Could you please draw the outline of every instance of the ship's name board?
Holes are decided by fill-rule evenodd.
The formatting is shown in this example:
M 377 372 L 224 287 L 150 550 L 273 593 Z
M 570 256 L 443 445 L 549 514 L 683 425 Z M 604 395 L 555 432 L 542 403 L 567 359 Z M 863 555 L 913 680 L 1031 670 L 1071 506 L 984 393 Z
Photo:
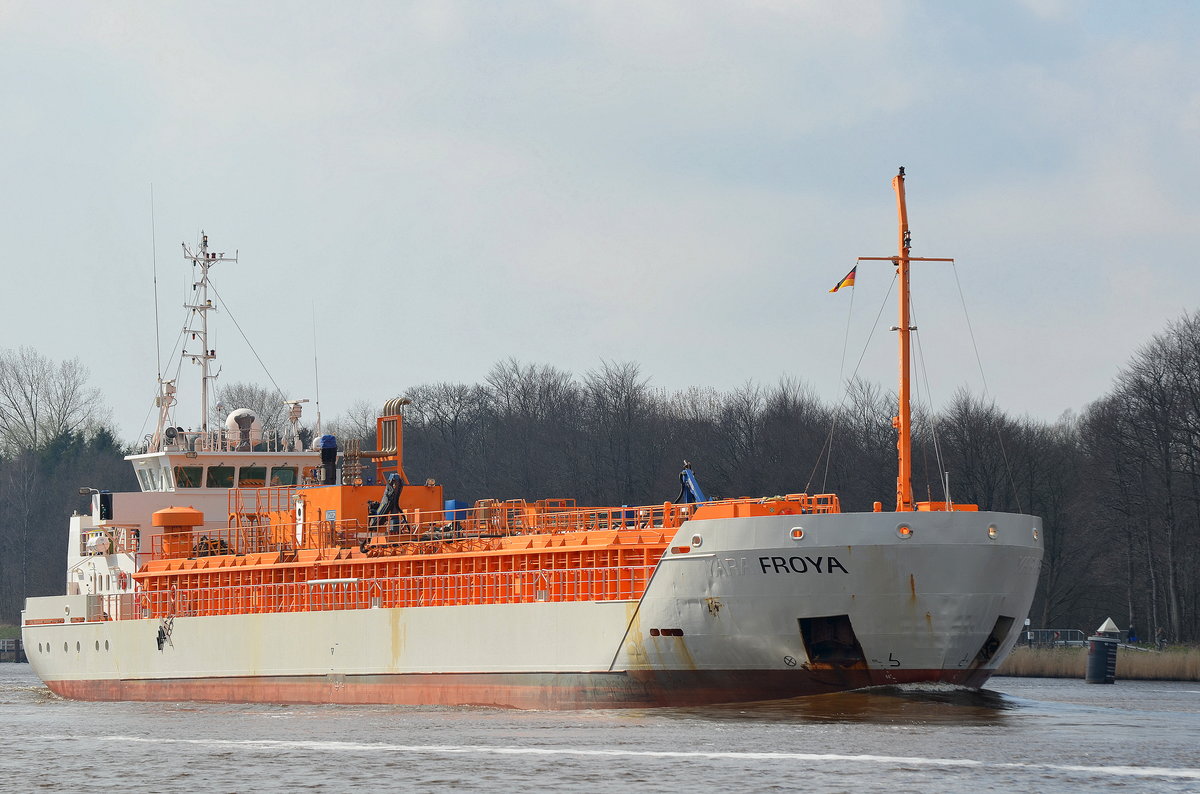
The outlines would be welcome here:
M 789 557 L 773 556 L 763 556 L 758 558 L 762 573 L 794 573 L 798 574 L 811 573 L 832 573 L 836 571 L 843 573 L 848 573 L 847 569 L 843 566 L 837 558 L 832 556 L 827 557 L 819 556 L 815 557 L 793 556 Z

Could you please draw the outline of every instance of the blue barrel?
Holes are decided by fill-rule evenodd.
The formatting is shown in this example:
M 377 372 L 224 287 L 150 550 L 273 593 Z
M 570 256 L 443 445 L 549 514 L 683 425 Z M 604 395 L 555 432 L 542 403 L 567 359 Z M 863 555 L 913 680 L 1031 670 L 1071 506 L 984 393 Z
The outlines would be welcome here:
M 1116 671 L 1118 639 L 1102 636 L 1093 636 L 1088 638 L 1088 653 L 1085 679 L 1086 683 L 1109 684 L 1115 683 Z
M 469 505 L 464 501 L 453 499 L 449 499 L 444 502 L 445 517 L 447 521 L 463 521 L 467 520 L 469 513 Z

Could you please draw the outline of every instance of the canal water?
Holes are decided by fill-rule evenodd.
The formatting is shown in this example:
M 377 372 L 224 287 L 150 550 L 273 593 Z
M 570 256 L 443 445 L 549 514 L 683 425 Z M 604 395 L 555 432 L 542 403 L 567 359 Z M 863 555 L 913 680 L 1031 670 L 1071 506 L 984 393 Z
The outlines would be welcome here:
M 154 703 L 87 703 L 62 700 L 48 691 L 25 663 L 0 665 L 0 719 L 6 746 L 0 752 L 0 789 L 182 792 L 439 790 L 668 791 L 684 794 L 705 791 L 1082 791 L 1103 787 L 1121 791 L 1200 791 L 1200 683 L 1122 681 L 1109 686 L 1057 679 L 994 678 L 984 692 L 933 686 L 900 687 L 763 704 L 694 708 L 536 712 L 489 709 Z

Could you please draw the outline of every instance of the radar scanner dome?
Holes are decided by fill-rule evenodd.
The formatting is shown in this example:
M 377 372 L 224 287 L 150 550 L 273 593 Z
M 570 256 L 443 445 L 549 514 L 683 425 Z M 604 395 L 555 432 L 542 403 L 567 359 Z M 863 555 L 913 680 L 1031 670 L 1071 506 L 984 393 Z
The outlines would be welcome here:
M 239 408 L 229 413 L 225 421 L 225 427 L 229 432 L 231 440 L 239 445 L 243 443 L 256 444 L 260 443 L 262 438 L 262 427 L 254 411 L 248 408 Z

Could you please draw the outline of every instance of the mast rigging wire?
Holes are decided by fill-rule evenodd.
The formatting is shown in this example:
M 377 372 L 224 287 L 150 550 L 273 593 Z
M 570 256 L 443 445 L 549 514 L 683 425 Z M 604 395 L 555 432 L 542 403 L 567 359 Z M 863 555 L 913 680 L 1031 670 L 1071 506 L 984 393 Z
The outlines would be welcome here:
M 161 382 L 162 368 L 160 333 L 159 303 L 157 283 L 156 248 L 156 231 L 153 183 L 150 183 L 150 199 L 152 246 L 152 273 L 155 319 L 156 362 L 157 376 Z
M 984 389 L 984 396 L 991 397 L 983 367 L 982 360 L 977 347 L 959 278 L 957 272 L 956 263 L 952 262 L 951 264 L 961 304 L 968 328 Z M 1021 501 L 1020 493 L 1017 487 L 999 424 L 996 424 L 996 435 L 1005 469 L 1017 506 L 1018 512 L 1024 512 Z
M 849 398 L 849 390 L 848 385 L 843 392 L 841 401 L 835 410 L 826 439 L 819 453 L 805 486 L 805 492 L 809 490 L 822 459 L 826 459 L 822 483 L 822 491 L 826 491 L 830 462 L 831 464 L 833 438 L 839 418 Z M 895 273 L 878 311 L 870 332 L 864 343 L 851 377 L 844 382 L 848 384 L 855 380 L 877 328 L 881 317 L 890 300 L 890 294 L 895 287 L 898 278 Z M 846 330 L 847 338 L 849 333 L 849 321 Z
M 212 283 L 209 281 L 209 287 L 221 302 L 221 304 L 251 351 L 281 398 L 286 401 L 286 395 L 275 380 L 254 347 L 251 343 L 233 314 L 228 303 L 223 298 Z
M 850 302 L 848 308 L 846 324 L 844 330 L 843 343 L 839 368 L 839 383 L 844 382 L 844 369 L 848 347 L 856 291 L 851 288 L 850 293 Z M 838 414 L 835 412 L 827 442 L 829 449 L 829 454 L 826 458 L 826 467 L 823 476 L 823 490 L 828 477 L 828 470 L 832 454 L 833 433 L 835 428 Z M 806 492 L 812 479 L 812 474 L 810 474 L 809 481 L 806 485 Z
M 919 330 L 914 329 L 915 347 L 918 369 L 921 375 L 918 384 L 924 382 L 924 391 L 923 395 L 927 408 L 935 462 L 938 468 L 939 480 L 943 494 L 943 500 L 948 503 L 952 501 L 949 494 L 948 484 L 945 478 L 946 466 L 940 443 L 940 437 L 938 431 L 936 413 L 933 404 L 933 393 L 929 381 L 927 362 L 927 358 L 924 352 Z M 919 325 L 916 318 L 915 304 L 910 297 L 910 316 L 915 327 Z M 928 467 L 926 463 L 926 486 L 928 490 Z
M 146 437 L 146 430 L 150 418 L 157 411 L 157 406 L 152 401 L 145 417 L 140 431 L 138 437 Z M 171 352 L 170 357 L 175 357 L 175 351 L 181 349 L 181 342 L 187 332 L 185 319 L 184 326 L 176 340 L 175 346 Z M 183 357 L 181 354 L 177 360 L 174 376 L 171 380 L 178 382 L 183 362 Z M 161 386 L 156 389 L 156 398 L 162 393 Z M 185 317 L 191 312 L 185 313 Z
M 964 294 L 962 290 L 957 271 L 956 263 L 951 261 L 951 267 L 967 327 L 976 359 L 977 366 L 980 373 L 985 395 L 989 393 L 987 381 L 973 331 L 973 327 L 966 307 Z
M 316 321 L 317 315 L 315 309 L 315 300 L 311 302 L 313 322 L 312 324 L 313 334 L 314 383 L 315 395 L 316 427 L 316 436 L 322 436 L 320 401 L 319 392 L 319 372 L 318 367 L 317 344 L 318 339 Z

